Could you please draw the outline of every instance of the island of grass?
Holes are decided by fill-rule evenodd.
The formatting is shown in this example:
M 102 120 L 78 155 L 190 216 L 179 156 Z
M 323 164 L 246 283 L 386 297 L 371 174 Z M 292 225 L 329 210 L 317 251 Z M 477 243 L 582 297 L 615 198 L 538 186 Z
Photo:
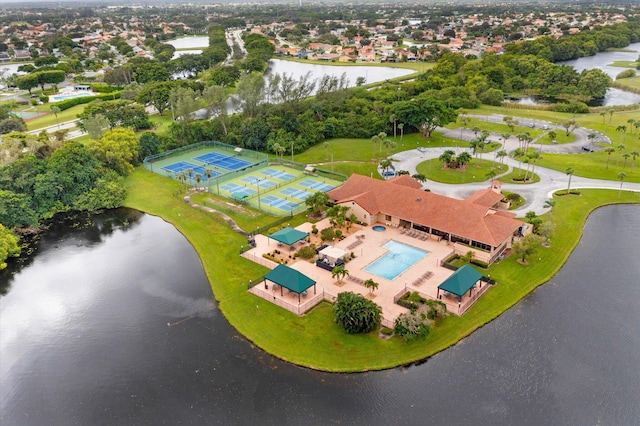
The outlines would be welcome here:
M 580 195 L 559 197 L 553 211 L 548 218 L 556 224 L 557 231 L 551 248 L 540 248 L 528 266 L 521 265 L 512 257 L 492 266 L 488 273 L 499 283 L 485 295 L 462 317 L 450 316 L 435 325 L 426 339 L 407 342 L 400 338 L 381 339 L 377 333 L 358 335 L 345 334 L 334 322 L 330 304 L 324 302 L 306 315 L 300 317 L 248 293 L 247 284 L 249 279 L 258 277 L 267 272 L 265 268 L 238 256 L 238 248 L 247 241 L 243 236 L 231 230 L 223 218 L 184 204 L 179 182 L 139 169 L 129 176 L 126 206 L 159 216 L 171 223 L 189 240 L 199 255 L 221 312 L 238 331 L 263 350 L 289 362 L 315 369 L 338 372 L 350 372 L 385 369 L 422 360 L 450 346 L 502 313 L 539 285 L 549 280 L 560 268 L 580 239 L 582 228 L 589 212 L 600 206 L 616 203 L 640 203 L 640 194 L 601 190 L 581 190 Z M 244 218 L 245 223 L 258 226 L 268 223 L 268 216 Z M 291 218 L 292 227 L 308 219 L 302 214 Z

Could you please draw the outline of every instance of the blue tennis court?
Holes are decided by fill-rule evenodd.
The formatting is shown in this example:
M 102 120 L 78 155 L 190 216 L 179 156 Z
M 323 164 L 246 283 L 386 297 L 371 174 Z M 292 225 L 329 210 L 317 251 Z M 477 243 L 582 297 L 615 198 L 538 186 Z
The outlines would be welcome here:
M 309 197 L 313 195 L 312 193 L 302 190 L 297 189 L 292 187 L 288 187 L 278 191 L 283 195 L 291 197 L 302 200 L 306 200 Z
M 242 181 L 254 186 L 256 186 L 263 189 L 268 189 L 273 187 L 276 186 L 276 183 L 268 179 L 263 178 L 259 178 L 252 176 L 248 176 L 241 179 Z
M 233 183 L 226 183 L 228 184 L 221 185 L 221 187 L 220 188 L 233 194 L 234 193 L 238 193 L 247 195 L 247 196 L 255 194 L 257 191 L 251 188 L 246 187 Z
M 306 179 L 298 184 L 304 187 L 315 190 L 315 191 L 326 192 L 336 187 L 332 186 L 334 185 L 325 184 L 325 183 L 310 179 Z
M 166 170 L 172 173 L 176 173 L 185 172 L 190 169 L 193 171 L 193 178 L 197 174 L 201 175 L 202 180 L 209 180 L 205 173 L 206 169 L 204 167 L 200 166 L 184 161 L 179 162 L 175 163 L 162 167 L 163 170 Z M 210 169 L 211 177 L 215 177 L 221 175 L 221 173 L 211 170 Z
M 269 195 L 261 198 L 261 203 L 286 211 L 290 211 L 295 208 L 299 204 L 271 195 Z
M 265 169 L 261 171 L 261 173 L 267 176 L 281 180 L 286 181 L 291 180 L 295 178 L 295 175 L 282 171 L 274 170 L 276 169 L 272 169 L 268 168 L 270 169 Z
M 251 162 L 235 158 L 212 152 L 198 156 L 193 158 L 196 160 L 202 162 L 208 165 L 213 165 L 229 170 L 238 170 L 246 167 L 252 164 Z

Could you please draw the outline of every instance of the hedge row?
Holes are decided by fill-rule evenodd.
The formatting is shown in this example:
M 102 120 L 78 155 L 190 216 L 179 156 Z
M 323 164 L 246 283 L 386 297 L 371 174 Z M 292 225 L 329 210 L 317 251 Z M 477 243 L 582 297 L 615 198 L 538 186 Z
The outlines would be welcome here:
M 98 99 L 101 100 L 112 100 L 120 98 L 120 92 L 113 92 L 111 93 L 106 93 L 94 96 L 88 96 L 73 98 L 61 101 L 55 104 L 61 111 L 63 111 L 77 105 L 86 104 Z

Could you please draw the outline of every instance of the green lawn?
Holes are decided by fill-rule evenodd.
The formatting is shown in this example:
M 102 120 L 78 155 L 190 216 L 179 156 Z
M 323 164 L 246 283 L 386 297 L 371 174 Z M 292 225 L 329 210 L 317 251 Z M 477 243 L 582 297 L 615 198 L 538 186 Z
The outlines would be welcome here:
M 26 124 L 29 131 L 47 127 L 77 119 L 77 115 L 84 111 L 85 105 L 77 105 L 64 111 L 61 111 L 56 118 L 55 114 L 51 113 L 50 107 L 56 104 L 45 104 L 37 106 L 36 110 L 49 113 L 48 115 L 30 120 Z
M 497 179 L 503 183 L 516 184 L 528 184 L 535 183 L 540 181 L 540 177 L 536 174 L 532 174 L 530 170 L 527 176 L 527 180 L 526 182 L 523 180 L 525 175 L 526 170 L 522 169 L 516 167 L 512 169 L 512 172 Z
M 629 68 L 635 68 L 638 64 L 638 62 L 633 61 L 619 60 L 618 61 L 614 61 L 613 63 L 608 64 L 608 66 L 618 67 Z
M 289 61 L 321 65 L 351 67 L 355 66 L 397 68 L 410 69 L 419 72 L 424 72 L 434 67 L 436 63 L 428 62 L 396 62 L 398 63 L 390 62 L 337 62 L 339 61 L 331 62 L 316 60 L 302 59 L 290 57 L 277 57 L 275 58 Z
M 180 187 L 178 182 L 138 169 L 127 180 L 129 192 L 126 205 L 161 217 L 173 224 L 186 236 L 199 254 L 221 311 L 233 326 L 257 346 L 285 360 L 311 368 L 333 371 L 359 371 L 383 369 L 405 364 L 426 358 L 450 346 L 497 316 L 539 285 L 550 279 L 562 265 L 578 242 L 588 213 L 598 206 L 613 203 L 640 203 L 640 195 L 623 192 L 619 198 L 617 191 L 583 190 L 581 196 L 559 197 L 552 215 L 546 215 L 558 225 L 552 248 L 541 248 L 533 255 L 529 266 L 522 266 L 511 257 L 491 267 L 490 274 L 499 283 L 487 292 L 462 318 L 451 316 L 433 328 L 427 339 L 406 343 L 398 338 L 383 340 L 375 333 L 364 335 L 348 335 L 334 324 L 329 303 L 324 303 L 305 316 L 299 317 L 246 292 L 247 280 L 260 276 L 267 270 L 238 256 L 238 248 L 246 241 L 243 237 L 231 231 L 223 220 L 214 215 L 188 207 L 176 192 Z
M 427 160 L 421 163 L 417 167 L 417 172 L 423 174 L 430 180 L 441 183 L 456 184 L 488 181 L 487 174 L 492 167 L 496 167 L 499 169 L 498 174 L 506 172 L 509 169 L 507 165 L 487 160 L 477 159 L 474 158 L 467 166 L 465 170 L 455 169 L 443 169 L 441 160 L 435 159 Z
M 485 130 L 492 133 L 501 134 L 506 133 L 515 136 L 521 133 L 529 133 L 534 138 L 540 135 L 544 132 L 542 129 L 523 126 L 518 125 L 514 127 L 514 132 L 512 133 L 510 128 L 505 124 L 499 123 L 487 122 L 477 118 L 471 118 L 465 128 L 467 129 L 471 129 L 475 127 L 479 128 L 480 131 Z M 458 121 L 453 123 L 449 123 L 446 127 L 450 129 L 460 129 L 462 124 L 458 118 Z M 476 110 L 471 110 L 470 113 L 476 114 Z
M 627 87 L 633 89 L 640 89 L 640 76 L 635 76 L 637 77 L 633 77 L 616 80 L 616 85 Z

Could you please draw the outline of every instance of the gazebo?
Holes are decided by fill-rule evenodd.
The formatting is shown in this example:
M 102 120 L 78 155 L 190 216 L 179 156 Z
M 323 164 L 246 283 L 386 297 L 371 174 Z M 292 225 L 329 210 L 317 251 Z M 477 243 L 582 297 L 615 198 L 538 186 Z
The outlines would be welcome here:
M 306 238 L 310 235 L 306 232 L 300 231 L 290 227 L 286 227 L 268 236 L 273 239 L 281 243 L 291 246 L 297 242 Z
M 280 264 L 264 276 L 264 282 L 266 287 L 266 281 L 268 280 L 280 286 L 281 296 L 283 296 L 283 288 L 287 288 L 289 290 L 298 294 L 298 300 L 300 303 L 300 295 L 312 286 L 314 287 L 314 294 L 316 294 L 316 281 L 313 280 L 300 272 L 285 265 Z
M 447 280 L 446 280 L 438 286 L 437 295 L 438 299 L 440 299 L 440 290 L 456 295 L 460 301 L 463 295 L 474 287 L 476 283 L 480 281 L 480 286 L 482 285 L 480 280 L 482 279 L 482 274 L 481 274 L 468 264 L 467 264 L 456 270 Z

